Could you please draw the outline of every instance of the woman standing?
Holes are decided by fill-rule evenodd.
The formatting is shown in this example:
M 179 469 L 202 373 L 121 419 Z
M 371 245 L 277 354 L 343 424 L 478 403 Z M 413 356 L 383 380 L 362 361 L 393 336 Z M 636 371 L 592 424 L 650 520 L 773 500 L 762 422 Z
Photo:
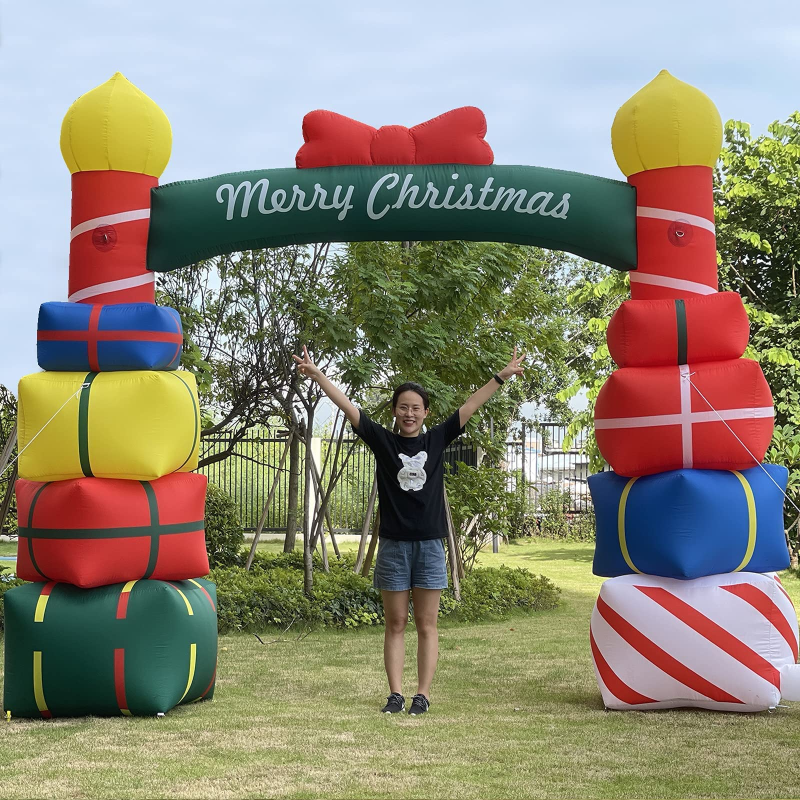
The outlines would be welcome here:
M 438 658 L 438 615 L 441 592 L 448 584 L 443 540 L 447 535 L 445 510 L 443 457 L 445 448 L 464 431 L 465 424 L 508 378 L 523 373 L 524 354 L 517 357 L 517 350 L 507 365 L 467 399 L 460 409 L 443 422 L 423 432 L 424 423 L 430 412 L 428 392 L 417 383 L 404 383 L 396 388 L 391 399 L 396 431 L 390 431 L 374 422 L 328 379 L 312 361 L 305 346 L 303 359 L 294 356 L 299 372 L 315 381 L 325 393 L 343 412 L 357 434 L 371 449 L 375 457 L 380 509 L 379 547 L 374 572 L 374 584 L 382 593 L 385 615 L 384 661 L 390 692 L 383 713 L 399 713 L 406 709 L 402 683 L 405 649 L 404 636 L 411 597 L 418 638 L 418 675 L 417 692 L 412 699 L 408 714 L 417 715 L 428 712 L 430 690 Z

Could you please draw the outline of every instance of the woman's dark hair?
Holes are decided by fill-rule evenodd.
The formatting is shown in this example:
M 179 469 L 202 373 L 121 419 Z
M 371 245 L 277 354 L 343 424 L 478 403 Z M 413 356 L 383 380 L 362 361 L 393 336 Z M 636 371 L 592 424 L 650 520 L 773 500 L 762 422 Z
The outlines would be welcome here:
M 399 396 L 404 392 L 408 391 L 412 391 L 418 394 L 422 399 L 425 410 L 429 408 L 429 397 L 428 393 L 420 384 L 413 382 L 406 382 L 395 388 L 392 398 L 392 409 L 396 408 Z

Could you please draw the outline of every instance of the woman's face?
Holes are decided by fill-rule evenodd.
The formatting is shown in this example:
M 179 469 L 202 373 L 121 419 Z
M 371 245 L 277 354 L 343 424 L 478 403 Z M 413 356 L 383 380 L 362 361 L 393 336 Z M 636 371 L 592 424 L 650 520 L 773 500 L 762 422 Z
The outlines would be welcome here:
M 415 392 L 410 390 L 401 393 L 397 399 L 397 403 L 393 410 L 399 429 L 399 434 L 408 437 L 418 436 L 425 420 L 429 413 L 429 409 L 425 409 L 422 397 Z

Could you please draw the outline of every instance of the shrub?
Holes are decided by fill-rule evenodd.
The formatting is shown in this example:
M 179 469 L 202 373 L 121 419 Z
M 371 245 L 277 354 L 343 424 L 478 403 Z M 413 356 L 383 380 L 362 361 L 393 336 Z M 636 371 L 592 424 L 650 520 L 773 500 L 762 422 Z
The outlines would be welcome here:
M 591 510 L 583 513 L 573 515 L 569 522 L 569 538 L 576 541 L 594 542 L 596 539 L 596 517 L 594 511 Z
M 553 488 L 540 498 L 539 505 L 542 514 L 539 527 L 539 535 L 547 538 L 580 541 L 595 541 L 595 517 L 593 512 L 575 513 L 570 511 L 572 502 L 570 492 Z
M 310 600 L 303 594 L 303 577 L 301 571 L 279 567 L 266 571 L 246 571 L 239 567 L 225 567 L 212 570 L 209 577 L 217 586 L 219 631 L 224 633 L 236 630 L 258 630 L 271 625 L 286 627 L 294 621 L 310 621 L 312 612 Z
M 466 576 L 461 586 L 462 602 L 453 609 L 458 617 L 466 621 L 501 618 L 516 610 L 538 611 L 554 609 L 559 605 L 560 590 L 546 576 L 537 576 L 523 568 L 511 568 L 503 566 L 497 568 L 476 568 Z
M 308 598 L 303 591 L 302 552 L 284 554 L 257 554 L 250 572 L 240 567 L 226 567 L 213 570 L 210 577 L 217 585 L 220 632 L 241 630 L 257 631 L 271 626 L 288 627 L 320 626 L 350 628 L 384 624 L 384 613 L 380 591 L 373 588 L 370 579 L 353 573 L 354 556 L 347 556 L 330 564 L 330 572 L 315 570 L 313 596 Z M 456 603 L 451 590 L 443 592 L 440 607 L 440 616 L 454 615 L 457 620 L 471 621 L 502 617 L 514 610 L 530 611 L 554 608 L 558 603 L 559 590 L 546 578 L 536 576 L 524 569 L 493 568 L 474 568 L 462 584 L 462 603 Z M 322 565 L 314 558 L 318 568 Z
M 25 581 L 18 579 L 14 573 L 7 569 L 0 569 L 0 631 L 4 630 L 4 596 L 5 592 L 17 586 L 23 585 Z
M 215 484 L 209 483 L 205 506 L 205 534 L 210 566 L 213 568 L 240 565 L 242 556 L 241 551 L 244 541 L 244 534 L 238 514 L 235 502 L 224 490 Z
M 257 551 L 252 564 L 252 570 L 256 571 L 273 569 L 279 567 L 283 567 L 292 569 L 303 570 L 304 566 L 304 558 L 302 550 L 296 550 L 286 553 L 284 552 L 275 554 Z M 312 557 L 315 570 L 322 567 L 321 557 L 315 552 Z
M 313 605 L 318 606 L 322 623 L 327 626 L 352 627 L 384 624 L 384 613 L 381 592 L 373 587 L 370 579 L 357 575 L 346 567 L 342 569 L 333 569 L 328 573 L 320 573 L 315 576 Z
M 571 500 L 569 492 L 558 489 L 551 489 L 542 495 L 539 500 L 539 505 L 542 515 L 540 523 L 540 535 L 553 539 L 567 538 L 568 530 L 567 512 L 569 511 Z
M 373 588 L 370 580 L 352 572 L 353 557 L 332 562 L 328 574 L 321 570 L 321 563 L 315 558 L 313 597 L 307 597 L 303 590 L 303 556 L 301 551 L 274 555 L 258 553 L 249 572 L 239 567 L 218 568 L 212 571 L 210 577 L 217 584 L 220 631 L 245 630 L 256 630 L 269 626 L 287 627 L 292 624 L 350 627 L 383 624 L 384 618 L 380 592 Z
M 496 535 L 504 539 L 515 538 L 531 532 L 533 517 L 527 495 L 527 488 L 517 472 L 514 490 L 508 490 L 508 474 L 497 467 L 484 464 L 472 468 L 459 461 L 458 470 L 447 475 L 446 482 L 451 511 L 465 569 L 470 570 L 478 554 Z M 466 533 L 472 520 L 477 517 L 470 530 Z
M 522 479 L 522 472 L 518 470 L 513 472 L 515 487 L 512 491 L 507 491 L 507 510 L 509 521 L 508 539 L 514 539 L 536 535 L 538 531 L 538 525 L 535 513 L 535 504 L 530 497 L 530 485 Z

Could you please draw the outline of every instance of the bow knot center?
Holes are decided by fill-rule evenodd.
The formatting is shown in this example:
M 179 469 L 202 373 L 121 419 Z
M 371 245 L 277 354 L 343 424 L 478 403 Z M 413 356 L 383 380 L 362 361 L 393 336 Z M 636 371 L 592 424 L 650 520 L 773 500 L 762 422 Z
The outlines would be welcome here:
M 410 129 L 401 125 L 388 125 L 378 129 L 373 137 L 370 147 L 373 164 L 415 164 L 416 144 Z

